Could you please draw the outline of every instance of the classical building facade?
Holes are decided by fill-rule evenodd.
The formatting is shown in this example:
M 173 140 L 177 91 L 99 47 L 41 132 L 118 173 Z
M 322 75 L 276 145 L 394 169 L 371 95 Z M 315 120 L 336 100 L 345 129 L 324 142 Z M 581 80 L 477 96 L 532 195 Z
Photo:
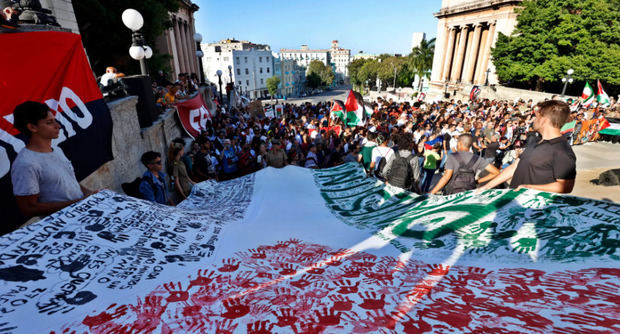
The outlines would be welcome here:
M 523 0 L 443 0 L 441 10 L 434 15 L 439 18 L 431 78 L 431 86 L 438 88 L 448 85 L 483 84 L 488 81 L 490 85 L 498 82 L 490 52 L 496 41 L 499 31 L 507 35 L 511 34 L 517 23 L 517 15 L 514 10 Z
M 280 49 L 280 55 L 281 59 L 291 59 L 296 61 L 299 65 L 307 68 L 311 61 L 316 60 L 323 62 L 326 66 L 330 64 L 330 59 L 329 50 L 325 49 L 309 49 L 308 45 L 302 45 L 300 49 Z
M 194 42 L 195 26 L 194 13 L 200 8 L 189 0 L 179 0 L 180 7 L 177 13 L 170 13 L 170 17 L 172 22 L 172 27 L 164 32 L 156 41 L 157 52 L 169 54 L 171 57 L 169 64 L 171 71 L 170 76 L 172 80 L 176 80 L 179 73 L 196 73 L 200 77 L 199 59 L 196 55 L 197 47 L 195 40 Z
M 281 59 L 288 59 L 295 60 L 299 65 L 307 68 L 311 61 L 318 60 L 322 62 L 327 66 L 331 66 L 334 68 L 336 76 L 344 77 L 348 76 L 348 66 L 351 61 L 351 49 L 340 48 L 338 40 L 333 40 L 330 49 L 311 49 L 306 45 L 302 45 L 300 49 L 280 49 L 280 55 Z
M 274 68 L 274 61 L 271 49 L 269 45 L 253 43 L 248 41 L 240 41 L 233 38 L 214 43 L 200 44 L 204 54 L 203 61 L 203 67 L 205 75 L 208 81 L 218 84 L 219 80 L 217 73 L 218 69 L 222 71 L 222 90 L 228 82 L 233 82 L 239 92 L 251 98 L 256 98 L 269 96 L 266 84 L 267 79 L 275 75 Z
M 42 7 L 51 10 L 57 21 L 61 27 L 65 28 L 70 29 L 72 33 L 81 34 L 80 33 L 73 7 L 72 0 L 40 0 Z

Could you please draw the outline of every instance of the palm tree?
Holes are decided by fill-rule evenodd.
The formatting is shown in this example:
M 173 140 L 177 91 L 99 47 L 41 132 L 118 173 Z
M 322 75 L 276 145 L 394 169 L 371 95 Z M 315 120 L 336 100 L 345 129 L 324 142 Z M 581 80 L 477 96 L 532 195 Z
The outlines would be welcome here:
M 422 79 L 425 77 L 429 77 L 432 66 L 434 54 L 435 46 L 435 37 L 429 40 L 423 39 L 419 46 L 413 48 L 411 54 L 409 55 L 409 59 L 411 66 L 415 71 L 420 79 L 419 84 L 418 91 L 421 91 L 422 87 Z

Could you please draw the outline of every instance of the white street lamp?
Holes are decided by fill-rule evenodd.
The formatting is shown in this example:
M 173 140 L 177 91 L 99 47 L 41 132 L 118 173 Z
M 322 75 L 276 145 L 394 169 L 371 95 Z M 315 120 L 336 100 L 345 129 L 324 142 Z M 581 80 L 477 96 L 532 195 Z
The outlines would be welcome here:
M 129 53 L 132 58 L 136 60 L 143 60 L 145 56 L 145 51 L 143 47 L 142 46 L 134 45 L 135 46 L 131 46 L 129 50 Z
M 124 25 L 132 31 L 132 45 L 129 50 L 129 53 L 132 58 L 139 61 L 142 75 L 147 75 L 147 72 L 145 60 L 151 58 L 153 54 L 153 50 L 145 43 L 144 36 L 138 31 L 143 27 L 144 21 L 143 17 L 137 10 L 129 8 L 122 13 L 122 20 Z
M 153 53 L 152 48 L 148 46 L 144 46 L 144 55 L 146 59 L 150 59 L 152 57 Z
M 194 41 L 198 43 L 200 43 L 202 41 L 202 37 L 200 33 L 195 33 L 194 36 Z
M 122 20 L 126 27 L 135 32 L 141 29 L 144 23 L 143 17 L 142 16 L 137 10 L 133 9 L 129 8 L 131 9 L 126 9 L 122 14 Z
M 202 60 L 202 56 L 203 58 L 204 54 L 201 48 L 200 44 L 202 40 L 202 35 L 199 33 L 195 33 L 193 37 L 194 40 L 196 44 L 196 53 L 195 53 L 198 58 L 199 64 L 200 73 L 201 83 L 205 82 L 203 65 Z
M 569 69 L 568 71 L 567 69 L 567 76 L 562 78 L 562 81 L 564 84 L 561 95 L 563 97 L 564 95 L 568 84 L 573 82 L 572 73 L 573 75 L 574 71 L 573 69 Z

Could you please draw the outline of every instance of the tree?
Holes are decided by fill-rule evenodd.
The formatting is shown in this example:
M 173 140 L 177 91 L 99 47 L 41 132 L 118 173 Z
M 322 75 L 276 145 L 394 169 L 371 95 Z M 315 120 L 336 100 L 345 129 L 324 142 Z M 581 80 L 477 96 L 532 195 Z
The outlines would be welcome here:
M 128 8 L 132 8 L 138 10 L 144 18 L 144 25 L 141 30 L 147 43 L 154 51 L 153 57 L 147 61 L 151 73 L 159 69 L 166 70 L 166 62 L 170 56 L 158 52 L 155 47 L 155 41 L 167 28 L 171 27 L 169 12 L 176 12 L 179 8 L 179 0 L 82 0 L 72 2 L 84 46 L 86 50 L 93 70 L 97 74 L 104 73 L 107 66 L 116 66 L 120 71 L 128 74 L 139 73 L 139 63 L 129 57 L 128 50 L 131 45 L 131 31 L 122 23 L 121 16 L 123 11 Z
M 513 86 L 541 90 L 559 91 L 562 85 L 561 81 L 569 68 L 574 69 L 574 77 L 577 82 L 571 86 L 576 94 L 582 89 L 584 80 L 592 82 L 599 79 L 605 83 L 608 91 L 618 92 L 620 85 L 620 14 L 620 0 L 599 1 L 595 0 L 572 1 L 568 0 L 525 0 L 517 11 L 519 15 L 517 26 L 510 37 L 500 33 L 495 47 L 492 51 L 493 62 L 501 82 Z
M 358 73 L 358 77 L 362 86 L 368 81 L 370 87 L 375 83 L 377 76 L 377 71 L 379 63 L 375 60 L 369 59 L 363 65 L 360 69 Z
M 324 86 L 328 86 L 332 84 L 335 77 L 335 75 L 331 66 L 327 66 L 322 62 L 318 60 L 312 60 L 308 66 L 307 75 L 308 76 L 311 74 L 316 74 L 319 78 L 320 81 L 317 87 L 322 85 Z
M 306 86 L 310 88 L 311 89 L 316 89 L 321 86 L 321 80 L 320 76 L 316 73 L 315 74 L 314 72 L 307 75 L 306 76 Z
M 274 76 L 269 78 L 268 78 L 266 82 L 267 88 L 272 98 L 278 91 L 278 86 L 280 83 L 280 78 L 276 76 Z
M 420 79 L 419 84 L 418 91 L 422 91 L 422 79 L 429 76 L 432 66 L 435 48 L 435 38 L 428 41 L 427 42 L 424 38 L 421 42 L 419 46 L 413 48 L 411 53 L 408 57 L 408 66 L 412 73 L 417 74 Z
M 348 72 L 350 80 L 353 85 L 361 85 L 363 84 L 365 80 L 360 80 L 358 76 L 358 74 L 362 67 L 366 62 L 366 60 L 364 59 L 354 59 L 348 66 Z

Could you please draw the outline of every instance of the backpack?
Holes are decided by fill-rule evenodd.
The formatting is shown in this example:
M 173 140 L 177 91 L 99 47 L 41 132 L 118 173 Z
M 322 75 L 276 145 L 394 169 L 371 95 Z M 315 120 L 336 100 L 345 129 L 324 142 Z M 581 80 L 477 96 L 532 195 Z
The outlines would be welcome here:
M 446 187 L 444 191 L 444 195 L 453 194 L 469 190 L 472 190 L 476 188 L 475 172 L 473 169 L 474 164 L 476 163 L 479 158 L 477 155 L 473 155 L 469 162 L 465 164 L 461 155 L 458 152 L 453 154 L 459 165 L 458 169 L 454 172 L 450 181 Z
M 407 157 L 401 157 L 398 151 L 395 151 L 393 160 L 391 168 L 389 172 L 388 178 L 388 182 L 392 185 L 398 187 L 408 190 L 412 188 L 413 170 L 411 166 L 411 160 L 413 160 L 415 156 L 411 154 Z
M 157 189 L 153 183 L 152 179 L 145 177 L 139 177 L 128 183 L 123 183 L 121 186 L 124 193 L 129 196 L 141 199 L 144 199 L 144 195 L 140 191 L 140 184 L 144 181 L 148 182 L 152 188 L 154 193 L 156 193 Z

